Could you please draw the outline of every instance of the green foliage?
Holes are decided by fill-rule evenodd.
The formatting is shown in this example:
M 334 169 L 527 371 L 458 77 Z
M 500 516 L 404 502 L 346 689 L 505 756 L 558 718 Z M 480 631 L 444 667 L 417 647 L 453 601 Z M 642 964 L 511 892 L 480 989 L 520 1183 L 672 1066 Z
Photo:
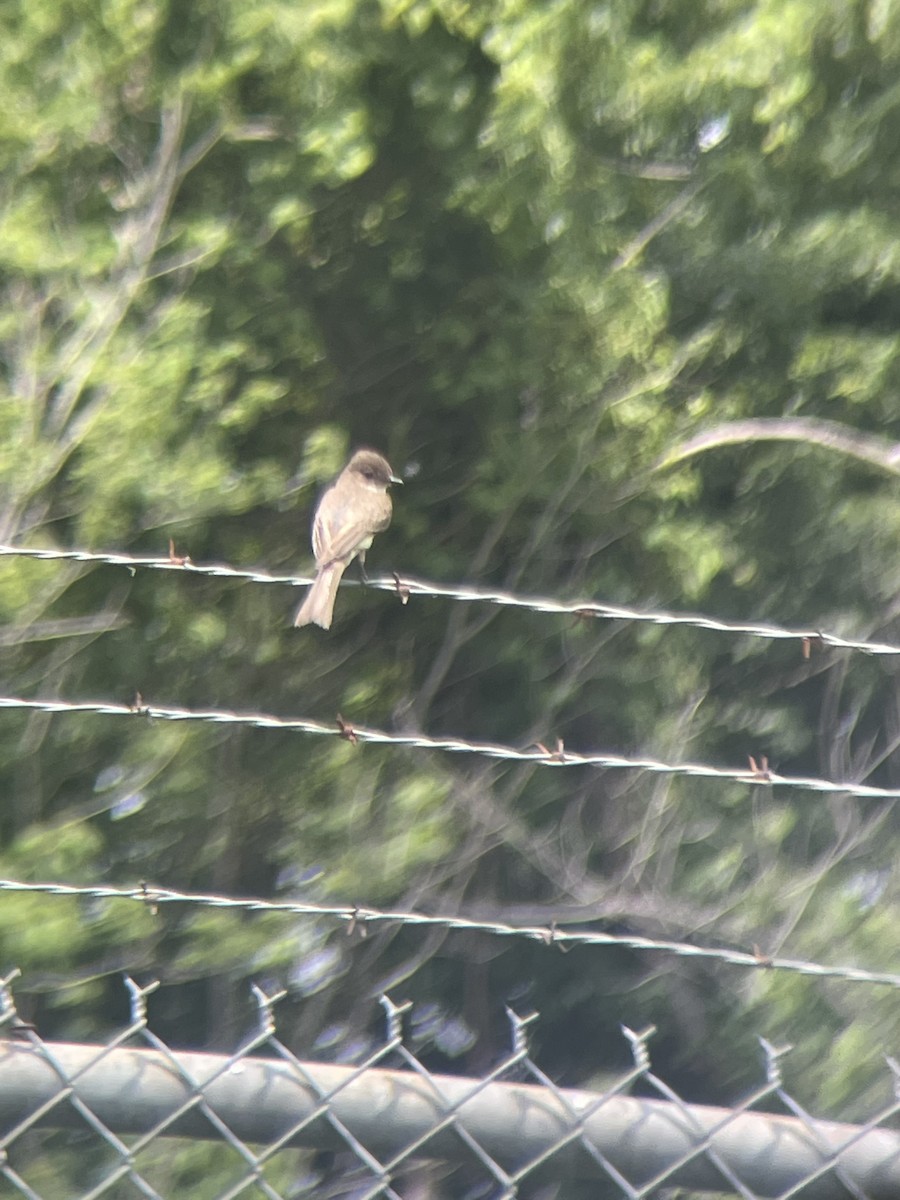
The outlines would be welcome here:
M 470 4 L 463 0 L 227 0 L 184 8 L 146 0 L 90 5 L 41 1 L 0 15 L 0 288 L 0 514 L 2 541 L 166 553 L 295 571 L 309 565 L 308 518 L 318 492 L 356 444 L 376 444 L 408 479 L 368 565 L 438 579 L 890 636 L 896 617 L 899 506 L 892 474 L 802 438 L 763 443 L 750 434 L 680 457 L 678 447 L 731 421 L 814 419 L 896 443 L 900 302 L 895 226 L 900 19 L 891 5 L 797 0 Z M 155 726 L 144 719 L 5 714 L 1 726 L 3 875 L 421 908 L 606 916 L 617 928 L 888 968 L 897 889 L 890 806 L 616 772 L 547 771 L 258 730 Z M 290 628 L 294 592 L 181 575 L 7 560 L 0 567 L 4 694 L 105 698 L 288 713 L 427 732 L 738 764 L 765 754 L 780 771 L 896 783 L 897 695 L 892 663 L 688 630 L 587 622 L 343 588 L 331 632 Z M 704 1098 L 725 1096 L 754 1076 L 748 1030 L 810 1045 L 808 1087 L 835 1105 L 864 1102 L 873 1074 L 847 994 L 786 976 L 708 978 L 684 965 L 664 980 L 642 961 L 552 957 L 547 947 L 495 947 L 388 931 L 353 940 L 295 918 L 81 905 L 69 900 L 5 895 L 1 958 L 22 967 L 49 1034 L 88 1036 L 110 1018 L 113 974 L 138 969 L 167 985 L 159 1032 L 221 1044 L 239 1028 L 235 997 L 259 976 L 315 999 L 315 1022 L 365 1023 L 369 995 L 401 982 L 476 1021 L 514 995 L 543 1008 L 548 1054 L 580 1080 L 582 1036 L 591 1023 L 674 1026 L 668 1064 L 679 1069 L 695 1054 Z M 895 1033 L 890 1000 L 873 994 L 866 1018 L 886 1045 Z M 312 1040 L 314 1018 L 287 1004 L 287 1021 Z

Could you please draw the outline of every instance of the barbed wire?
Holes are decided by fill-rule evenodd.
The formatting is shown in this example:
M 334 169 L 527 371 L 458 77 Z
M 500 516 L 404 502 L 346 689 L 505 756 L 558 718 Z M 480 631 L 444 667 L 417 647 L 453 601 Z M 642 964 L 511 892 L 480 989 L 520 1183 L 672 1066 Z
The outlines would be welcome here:
M 765 640 L 788 640 L 800 642 L 806 654 L 815 645 L 885 656 L 900 655 L 900 644 L 849 638 L 818 629 L 782 627 L 763 622 L 735 622 L 697 614 L 637 609 L 589 600 L 568 602 L 549 597 L 524 596 L 509 591 L 440 584 L 394 573 L 391 577 L 370 577 L 365 587 L 395 593 L 404 604 L 413 596 L 443 598 L 461 602 L 477 602 L 541 613 L 610 620 L 621 620 L 665 626 L 687 626 L 710 631 L 754 637 Z M 185 572 L 203 576 L 241 580 L 254 583 L 305 586 L 313 582 L 310 575 L 274 574 L 266 571 L 236 568 L 225 564 L 196 564 L 187 556 L 176 555 L 172 548 L 169 557 L 143 557 L 117 553 L 20 547 L 0 544 L 0 557 L 22 557 L 45 561 L 68 561 L 123 566 L 134 572 L 139 568 Z M 363 586 L 355 580 L 344 580 L 346 586 Z
M 863 799 L 900 800 L 900 789 L 809 777 L 780 775 L 773 771 L 764 757 L 758 762 L 751 756 L 749 769 L 723 768 L 701 763 L 671 763 L 647 757 L 631 757 L 606 753 L 580 753 L 567 750 L 559 738 L 552 750 L 540 742 L 523 749 L 503 744 L 391 732 L 350 724 L 339 713 L 333 723 L 305 718 L 283 717 L 260 712 L 252 713 L 149 705 L 139 693 L 131 705 L 108 702 L 81 702 L 0 697 L 0 709 L 32 710 L 53 714 L 81 713 L 229 725 L 340 737 L 352 744 L 366 743 L 476 755 L 504 761 L 527 762 L 550 767 L 592 767 L 617 770 L 627 769 L 674 776 L 716 779 L 731 782 L 798 789 L 830 794 L 842 794 Z
M 861 968 L 770 956 L 755 947 L 753 953 L 725 947 L 713 947 L 649 937 L 592 930 L 565 930 L 556 925 L 516 925 L 506 922 L 401 910 L 383 910 L 364 906 L 238 897 L 180 891 L 144 883 L 131 888 L 0 879 L 0 892 L 25 893 L 98 900 L 123 900 L 141 903 L 153 912 L 165 904 L 181 904 L 246 913 L 268 913 L 333 919 L 346 925 L 349 932 L 387 924 L 481 933 L 496 936 L 536 941 L 565 949 L 576 946 L 617 946 L 637 951 L 665 953 L 678 957 L 711 960 L 742 968 L 785 972 L 855 983 L 886 986 L 900 989 L 900 974 L 872 971 Z

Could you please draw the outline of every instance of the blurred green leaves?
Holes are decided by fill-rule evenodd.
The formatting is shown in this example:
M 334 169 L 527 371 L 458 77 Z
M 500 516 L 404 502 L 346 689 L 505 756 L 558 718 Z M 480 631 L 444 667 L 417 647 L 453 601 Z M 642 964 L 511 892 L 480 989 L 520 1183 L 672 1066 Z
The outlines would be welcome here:
M 898 503 L 892 478 L 821 442 L 730 438 L 681 460 L 678 448 L 730 421 L 811 418 L 896 441 L 899 291 L 895 239 L 899 25 L 889 5 L 792 0 L 617 5 L 446 0 L 230 0 L 181 8 L 149 0 L 90 5 L 40 2 L 0 16 L 0 289 L 0 514 L 3 540 L 160 552 L 296 571 L 309 565 L 309 516 L 317 494 L 357 444 L 375 444 L 407 478 L 370 569 L 748 618 L 887 634 L 896 620 Z M 898 900 L 893 813 L 847 802 L 602 775 L 499 768 L 260 731 L 160 730 L 141 722 L 7 714 L 1 731 L 4 871 L 16 875 L 378 903 L 491 910 L 616 904 L 617 927 L 886 965 Z M 331 633 L 290 628 L 294 592 L 230 582 L 4 560 L 0 569 L 3 691 L 280 712 L 414 730 L 735 763 L 767 753 L 783 770 L 896 783 L 897 700 L 892 666 L 681 630 L 649 631 L 344 590 Z M 243 988 L 259 969 L 289 979 L 300 951 L 292 927 L 219 915 L 84 914 L 70 902 L 6 896 L 5 959 L 100 978 L 133 960 L 191 1000 L 192 1031 L 212 1040 L 227 1034 L 216 987 Z M 521 986 L 543 1004 L 549 1047 L 581 1036 L 568 996 L 587 994 L 608 1020 L 667 1020 L 665 992 L 587 961 L 569 992 L 556 958 L 537 976 L 512 949 L 498 950 L 479 978 L 490 1006 Z M 346 1010 L 411 956 L 450 1008 L 482 1005 L 460 944 L 411 948 L 391 933 L 338 951 L 340 986 L 315 983 L 319 1016 Z M 724 1012 L 793 1037 L 837 1038 L 853 1014 L 823 1001 L 810 1016 L 807 985 L 781 979 L 764 993 L 728 978 L 707 989 L 682 1053 L 708 1044 Z M 722 1053 L 708 1086 L 725 1089 L 748 1065 Z M 54 1001 L 54 1020 L 75 1023 L 86 992 Z M 877 902 L 860 901 L 861 870 L 884 876 Z M 56 619 L 82 620 L 79 637 L 52 632 Z

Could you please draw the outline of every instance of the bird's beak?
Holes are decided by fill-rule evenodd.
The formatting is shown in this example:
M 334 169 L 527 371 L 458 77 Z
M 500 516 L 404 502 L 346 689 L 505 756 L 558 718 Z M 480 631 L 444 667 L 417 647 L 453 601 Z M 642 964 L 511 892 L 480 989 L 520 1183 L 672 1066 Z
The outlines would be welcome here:
M 399 477 L 394 475 L 390 475 L 389 479 L 392 484 L 398 484 L 402 485 L 404 483 L 403 479 Z

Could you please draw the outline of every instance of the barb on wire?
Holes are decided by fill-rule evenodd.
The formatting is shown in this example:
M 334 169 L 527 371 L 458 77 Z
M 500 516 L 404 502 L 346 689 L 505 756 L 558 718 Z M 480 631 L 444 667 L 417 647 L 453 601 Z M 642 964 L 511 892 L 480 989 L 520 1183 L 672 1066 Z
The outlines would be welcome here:
M 246 713 L 223 710 L 199 710 L 147 704 L 139 694 L 135 703 L 128 705 L 106 702 L 80 702 L 0 697 L 0 709 L 21 709 L 63 714 L 80 713 L 206 723 L 299 732 L 323 736 L 338 736 L 354 745 L 365 743 L 469 754 L 505 761 L 527 762 L 550 767 L 589 767 L 618 770 L 633 770 L 673 776 L 716 779 L 759 786 L 786 787 L 828 794 L 842 794 L 864 799 L 900 800 L 900 789 L 811 777 L 779 775 L 767 767 L 762 771 L 752 758 L 750 769 L 721 768 L 701 763 L 671 763 L 647 757 L 631 757 L 606 753 L 580 753 L 563 748 L 561 742 L 551 750 L 541 743 L 522 749 L 502 744 L 389 732 L 350 724 L 340 715 L 331 723 L 305 718 L 281 717 L 260 712 Z
M 543 613 L 609 620 L 621 620 L 665 626 L 687 626 L 710 631 L 755 637 L 760 639 L 799 641 L 804 658 L 809 658 L 812 650 L 826 646 L 884 656 L 900 655 L 900 645 L 845 637 L 820 630 L 784 627 L 762 622 L 732 622 L 698 614 L 645 610 L 593 601 L 560 601 L 553 598 L 524 596 L 502 590 L 446 585 L 392 573 L 391 577 L 369 578 L 367 588 L 395 593 L 405 606 L 413 596 L 450 599 L 459 602 L 476 602 Z M 0 557 L 21 557 L 49 561 L 68 561 L 124 566 L 133 572 L 138 568 L 184 572 L 219 578 L 228 578 L 256 583 L 304 586 L 313 582 L 310 575 L 273 574 L 265 571 L 235 568 L 225 564 L 196 564 L 189 556 L 179 555 L 171 544 L 169 557 L 143 557 L 117 553 L 20 547 L 0 543 Z M 343 586 L 363 586 L 355 580 L 344 579 Z
M 346 904 L 332 904 L 184 892 L 143 883 L 131 888 L 99 885 L 79 885 L 56 882 L 27 882 L 0 878 L 0 892 L 24 893 L 103 900 L 126 900 L 145 905 L 149 899 L 159 908 L 170 903 L 249 913 L 267 913 L 333 919 L 348 925 L 363 923 L 371 927 L 389 924 L 470 932 L 542 942 L 545 946 L 619 946 L 638 951 L 665 953 L 684 958 L 711 960 L 746 969 L 787 972 L 848 982 L 887 986 L 900 989 L 900 974 L 779 957 L 762 957 L 755 952 L 594 930 L 565 930 L 558 926 L 516 925 L 502 921 L 482 920 L 453 915 L 425 914 L 413 911 L 377 909 Z
M 174 543 L 170 541 L 170 551 L 168 557 L 136 556 L 121 553 L 22 547 L 0 544 L 0 557 L 21 557 L 44 561 L 65 561 L 123 566 L 133 571 L 137 568 L 174 571 L 218 578 L 230 578 L 252 582 L 297 585 L 311 584 L 312 576 L 277 575 L 267 572 L 236 568 L 223 564 L 195 564 L 189 555 L 176 554 Z M 348 579 L 346 583 L 356 583 Z

